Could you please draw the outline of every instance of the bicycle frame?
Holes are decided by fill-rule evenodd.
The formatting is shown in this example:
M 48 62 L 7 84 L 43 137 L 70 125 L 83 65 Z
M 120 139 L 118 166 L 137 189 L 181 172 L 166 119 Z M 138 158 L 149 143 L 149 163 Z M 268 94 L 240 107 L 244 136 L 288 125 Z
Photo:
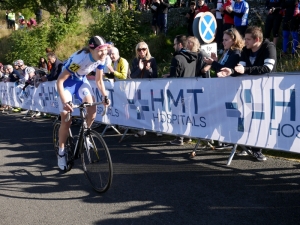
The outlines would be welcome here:
M 85 113 L 83 108 L 80 108 L 80 112 L 81 122 L 82 120 L 81 125 L 78 134 L 79 134 L 73 150 L 73 159 L 70 160 L 72 160 L 78 158 L 78 154 L 79 154 L 82 147 L 84 143 L 83 144 L 84 139 L 83 138 L 83 134 L 91 128 L 89 128 L 87 127 L 86 120 L 85 115 L 86 117 L 86 113 Z M 69 129 L 69 138 L 71 138 L 73 142 L 73 138 L 72 132 L 70 127 Z

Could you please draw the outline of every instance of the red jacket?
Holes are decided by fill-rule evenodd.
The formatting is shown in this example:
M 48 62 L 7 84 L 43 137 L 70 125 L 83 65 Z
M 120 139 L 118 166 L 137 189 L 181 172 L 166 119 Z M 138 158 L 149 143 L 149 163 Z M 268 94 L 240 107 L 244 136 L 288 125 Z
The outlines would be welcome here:
M 232 4 L 232 0 L 227 0 L 226 3 L 223 4 L 224 12 L 223 16 L 224 24 L 234 24 L 234 17 L 233 13 L 229 13 L 226 11 L 226 7 L 229 6 L 233 5 Z
M 207 5 L 207 4 L 202 5 L 204 6 L 200 6 L 196 8 L 195 13 L 195 17 L 198 13 L 203 12 L 209 12 L 210 10 L 208 6 Z

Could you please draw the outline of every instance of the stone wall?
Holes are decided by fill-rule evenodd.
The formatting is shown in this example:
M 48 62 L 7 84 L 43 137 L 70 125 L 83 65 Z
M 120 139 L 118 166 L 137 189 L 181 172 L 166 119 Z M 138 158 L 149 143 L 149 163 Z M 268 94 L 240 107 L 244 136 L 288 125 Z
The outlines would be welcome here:
M 185 16 L 186 14 L 189 10 L 189 8 L 171 8 L 169 9 L 168 18 L 168 29 L 178 27 L 187 26 L 187 22 Z M 151 24 L 152 20 L 152 14 L 150 11 L 146 11 L 144 12 L 143 12 L 136 14 L 136 19 L 140 21 L 141 21 L 142 24 Z

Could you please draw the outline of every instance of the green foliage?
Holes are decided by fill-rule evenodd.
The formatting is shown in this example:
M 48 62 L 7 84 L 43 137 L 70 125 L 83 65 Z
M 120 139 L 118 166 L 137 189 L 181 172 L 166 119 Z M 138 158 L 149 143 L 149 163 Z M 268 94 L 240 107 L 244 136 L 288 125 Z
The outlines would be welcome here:
M 140 36 L 137 31 L 138 26 L 139 22 L 134 20 L 134 12 L 128 11 L 124 11 L 119 9 L 115 9 L 117 10 L 110 13 L 102 12 L 97 11 L 93 12 L 93 17 L 96 22 L 88 27 L 90 37 L 91 36 L 100 35 L 104 37 L 107 41 L 111 41 L 115 43 L 116 47 L 118 48 L 121 53 L 122 57 L 131 58 L 133 54 L 135 46 L 140 40 Z
M 20 30 L 13 32 L 9 39 L 9 43 L 11 43 L 10 50 L 5 56 L 5 60 L 10 63 L 18 59 L 24 60 L 27 65 L 31 65 L 33 66 L 38 64 L 39 57 L 45 54 L 45 48 L 48 47 L 47 30 L 43 27 L 39 27 L 31 30 Z
M 70 16 L 71 18 L 74 14 L 78 16 L 79 12 L 86 0 L 61 0 L 57 1 L 45 0 L 1 0 L 0 3 L 0 8 L 5 9 L 13 9 L 16 11 L 21 11 L 25 8 L 31 9 L 33 13 L 34 12 L 39 8 L 49 12 L 52 15 L 62 15 L 67 23 L 68 22 L 70 21 Z M 98 1 L 96 0 L 89 0 L 92 2 Z
M 78 26 L 78 17 L 74 15 L 70 15 L 70 21 L 68 22 L 66 22 L 64 17 L 61 15 L 59 16 L 51 16 L 50 19 L 51 24 L 48 39 L 49 37 L 49 42 L 51 47 L 54 49 L 56 48 L 57 44 L 63 40 L 68 34 L 75 31 L 77 26 Z

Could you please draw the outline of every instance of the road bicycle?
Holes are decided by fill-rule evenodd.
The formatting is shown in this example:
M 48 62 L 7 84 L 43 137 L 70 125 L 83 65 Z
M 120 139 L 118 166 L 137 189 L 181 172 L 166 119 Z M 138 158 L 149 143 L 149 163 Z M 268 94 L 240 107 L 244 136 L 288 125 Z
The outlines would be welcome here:
M 102 102 L 97 102 L 93 103 L 84 103 L 77 105 L 72 104 L 72 108 L 79 108 L 81 121 L 81 126 L 80 126 L 78 135 L 72 135 L 71 129 L 69 129 L 69 135 L 65 143 L 66 158 L 67 162 L 67 166 L 66 171 L 70 171 L 72 169 L 75 160 L 80 158 L 83 168 L 83 170 L 87 178 L 94 190 L 100 193 L 103 193 L 109 189 L 112 183 L 113 174 L 113 170 L 111 157 L 107 146 L 104 140 L 101 135 L 97 132 L 87 127 L 86 118 L 86 108 L 91 106 L 103 104 Z M 61 122 L 60 115 L 54 123 L 53 132 L 53 142 L 56 155 L 58 155 L 59 144 L 58 135 Z M 70 120 L 71 116 L 69 112 L 66 122 Z M 106 108 L 105 109 L 102 116 L 105 114 Z

